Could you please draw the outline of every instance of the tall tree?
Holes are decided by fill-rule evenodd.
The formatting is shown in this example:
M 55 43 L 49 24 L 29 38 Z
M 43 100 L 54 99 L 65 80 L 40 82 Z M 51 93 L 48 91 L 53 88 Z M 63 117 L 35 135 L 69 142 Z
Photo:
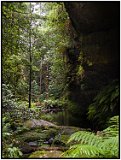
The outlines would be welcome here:
M 29 108 L 31 108 L 31 86 L 32 72 L 32 41 L 31 43 L 32 35 L 31 31 L 32 23 L 32 17 L 31 19 L 32 15 L 32 10 L 31 1 L 30 4 L 30 24 L 29 37 L 29 54 L 30 62 L 30 66 L 29 71 L 30 69 L 29 78 Z

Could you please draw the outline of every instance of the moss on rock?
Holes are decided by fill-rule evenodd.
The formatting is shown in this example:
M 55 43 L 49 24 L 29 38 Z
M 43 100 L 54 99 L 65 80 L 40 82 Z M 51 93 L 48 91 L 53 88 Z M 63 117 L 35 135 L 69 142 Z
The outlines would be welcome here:
M 34 131 L 28 131 L 30 132 L 26 132 L 22 134 L 17 136 L 18 139 L 22 141 L 29 142 L 42 139 L 42 140 L 46 139 L 46 134 L 40 133 L 38 133 Z
M 37 151 L 32 153 L 29 157 L 30 158 L 59 158 L 63 156 L 61 156 L 63 152 L 61 151 L 51 150 L 49 151 Z

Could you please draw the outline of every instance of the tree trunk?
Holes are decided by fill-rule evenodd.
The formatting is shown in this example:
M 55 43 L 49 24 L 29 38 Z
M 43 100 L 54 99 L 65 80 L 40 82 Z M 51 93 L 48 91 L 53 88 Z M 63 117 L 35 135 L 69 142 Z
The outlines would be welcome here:
M 32 71 L 32 59 L 31 46 L 31 21 L 32 21 L 30 17 L 30 24 L 29 37 L 29 47 L 30 61 L 30 66 L 29 71 L 30 69 L 29 80 L 29 108 L 31 108 L 31 85 Z M 32 16 L 31 7 L 31 2 L 30 5 L 30 16 Z

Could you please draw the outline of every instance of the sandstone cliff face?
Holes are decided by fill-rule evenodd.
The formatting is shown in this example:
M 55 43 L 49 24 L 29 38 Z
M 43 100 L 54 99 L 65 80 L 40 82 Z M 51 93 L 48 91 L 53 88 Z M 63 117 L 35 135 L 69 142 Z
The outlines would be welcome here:
M 119 12 L 120 6 L 119 2 L 65 2 L 65 6 L 70 18 L 72 22 L 74 27 L 78 33 L 82 34 L 83 33 L 87 34 L 88 33 L 100 31 L 105 30 L 107 30 L 111 28 L 115 27 L 119 25 Z
M 119 74 L 120 52 L 120 42 L 119 44 L 120 36 L 120 27 L 119 23 L 120 21 L 119 17 L 120 13 L 120 2 L 65 2 L 65 7 L 68 13 L 73 26 L 77 34 L 76 43 L 78 43 L 78 48 L 72 48 L 67 51 L 67 54 L 71 68 L 68 74 L 70 75 L 69 84 L 70 95 L 69 96 L 72 101 L 76 103 L 78 107 L 77 109 L 77 113 L 75 112 L 76 119 L 78 124 L 86 120 L 86 113 L 88 105 L 91 103 L 94 96 L 98 93 L 101 88 L 108 84 L 115 79 L 119 79 Z M 84 70 L 84 74 L 78 78 L 76 73 L 79 69 L 80 64 Z M 79 60 L 80 54 L 83 54 L 83 58 L 81 61 Z M 75 57 L 75 62 L 70 53 L 73 49 L 73 57 Z

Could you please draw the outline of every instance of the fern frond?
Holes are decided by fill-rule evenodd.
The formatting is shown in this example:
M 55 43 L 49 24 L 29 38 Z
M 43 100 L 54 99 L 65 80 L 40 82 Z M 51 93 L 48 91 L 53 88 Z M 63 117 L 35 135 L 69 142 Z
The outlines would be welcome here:
M 100 143 L 100 148 L 105 149 L 103 150 L 107 150 L 107 147 L 110 151 L 111 150 L 115 148 L 117 149 L 119 143 L 118 140 L 118 136 L 114 137 L 113 137 L 106 139 L 101 145 Z
M 69 150 L 67 150 L 64 154 L 63 153 L 64 157 L 75 158 L 118 158 L 119 156 L 119 143 L 118 139 L 119 131 L 119 121 L 117 121 L 119 117 L 117 116 L 115 116 L 110 119 L 108 124 L 112 125 L 100 132 L 103 133 L 99 136 L 100 135 L 95 135 L 94 133 L 85 131 L 79 131 L 71 135 L 67 143 L 74 142 L 73 145 L 70 146 Z M 74 144 L 75 143 L 77 144 Z
M 114 116 L 110 118 L 108 122 L 109 127 L 110 126 L 115 125 L 119 125 L 119 116 Z
M 119 149 L 119 142 L 118 138 L 119 140 L 118 136 L 114 137 L 111 137 L 107 139 L 101 144 L 100 145 L 100 150 L 101 148 L 104 152 L 106 156 L 107 155 L 109 157 L 118 157 L 119 151 L 118 147 Z
M 119 133 L 119 131 L 115 130 L 111 130 L 111 128 L 110 128 L 103 130 L 104 139 L 105 138 L 114 137 L 118 135 Z
M 111 118 L 110 118 L 107 124 L 110 125 L 109 127 L 103 130 L 103 132 L 105 136 L 105 137 L 109 138 L 107 137 L 114 137 L 118 135 L 119 133 L 119 116 L 115 116 Z
M 78 145 L 75 145 L 71 146 L 69 152 L 67 150 L 66 155 L 66 157 L 79 158 L 85 158 L 90 157 L 91 158 L 100 157 L 100 154 L 101 156 L 103 152 L 102 151 L 102 150 L 97 148 L 96 146 L 86 145 L 76 144 Z
M 93 133 L 84 131 L 79 131 L 77 132 L 73 134 L 72 134 L 67 143 L 69 143 L 73 141 L 76 141 L 82 144 L 85 144 L 98 146 L 100 142 L 104 141 L 103 140 L 102 137 L 97 136 Z
M 67 143 L 69 143 L 73 141 L 80 141 L 81 137 L 80 136 L 80 131 L 79 131 L 77 132 L 76 132 L 70 136 L 70 137 Z

